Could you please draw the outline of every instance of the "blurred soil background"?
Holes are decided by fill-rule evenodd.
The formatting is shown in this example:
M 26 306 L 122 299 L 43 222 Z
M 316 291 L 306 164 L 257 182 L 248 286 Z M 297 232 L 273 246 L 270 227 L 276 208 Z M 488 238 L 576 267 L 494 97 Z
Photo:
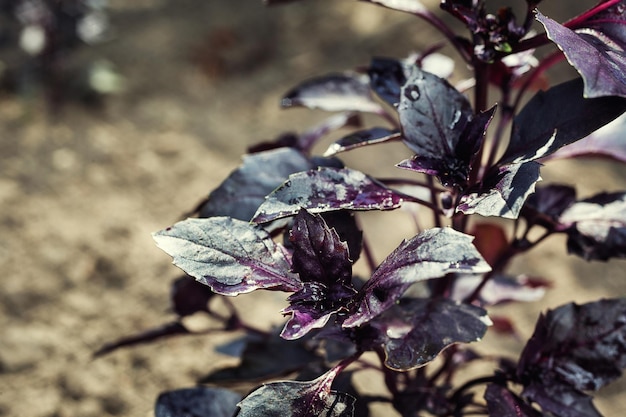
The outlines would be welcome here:
M 149 233 L 173 224 L 210 192 L 239 162 L 248 145 L 273 138 L 286 131 L 301 132 L 329 115 L 302 109 L 279 110 L 280 96 L 302 79 L 368 64 L 371 56 L 403 57 L 442 38 L 414 17 L 353 1 L 311 1 L 266 9 L 259 0 L 109 0 L 110 37 L 106 42 L 77 49 L 64 58 L 63 65 L 74 87 L 85 79 L 81 71 L 98 62 L 123 77 L 119 93 L 97 101 L 73 89 L 51 105 L 44 90 L 27 82 L 28 88 L 0 92 L 0 416 L 41 417 L 149 416 L 159 392 L 193 385 L 198 377 L 237 360 L 215 353 L 213 347 L 233 337 L 220 335 L 178 338 L 122 350 L 94 360 L 91 355 L 104 343 L 172 320 L 168 297 L 170 281 L 180 275 L 168 256 L 156 248 Z M 571 300 L 581 303 L 609 296 L 625 296 L 624 262 L 589 264 L 566 254 L 564 241 L 555 237 L 512 266 L 513 270 L 547 278 L 555 285 L 541 302 L 496 311 L 512 316 L 522 336 L 529 337 L 538 313 Z M 543 169 L 543 179 L 577 185 L 581 196 L 625 188 L 624 167 L 597 161 L 551 163 Z M 375 254 L 380 260 L 408 234 L 409 214 L 366 214 L 366 235 L 375 236 Z M 393 146 L 360 150 L 344 158 L 348 165 L 375 175 L 394 175 L 393 164 L 409 155 L 405 148 Z M 269 324 L 280 324 L 284 294 L 266 293 L 236 299 L 248 317 L 266 317 Z M 608 417 L 626 416 L 626 382 L 621 381 L 601 391 L 597 405 Z M 516 356 L 522 345 L 512 338 L 488 335 L 484 350 Z M 582 3 L 562 12 L 550 1 L 541 9 L 550 17 L 563 18 L 583 9 Z M 0 56 L 0 60 L 9 65 L 16 56 Z M 267 300 L 272 308 L 255 309 Z M 331 142 L 329 138 L 320 145 L 320 153 Z M 556 77 L 572 77 L 571 71 Z

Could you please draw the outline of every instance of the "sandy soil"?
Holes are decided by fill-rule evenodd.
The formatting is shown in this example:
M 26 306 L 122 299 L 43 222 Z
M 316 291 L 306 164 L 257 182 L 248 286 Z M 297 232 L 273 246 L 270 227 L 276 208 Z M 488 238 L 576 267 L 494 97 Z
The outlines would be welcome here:
M 176 221 L 234 169 L 247 145 L 289 130 L 301 131 L 326 115 L 304 110 L 279 111 L 278 102 L 282 93 L 303 78 L 366 64 L 372 55 L 403 56 L 427 43 L 430 32 L 409 16 L 351 2 L 306 2 L 281 8 L 264 9 L 259 0 L 219 1 L 111 0 L 111 16 L 116 36 L 108 43 L 72 55 L 70 65 L 78 66 L 98 58 L 107 58 L 127 80 L 123 94 L 107 99 L 102 107 L 93 109 L 71 102 L 55 113 L 48 112 L 42 98 L 0 94 L 0 257 L 2 290 L 0 294 L 0 416 L 48 417 L 149 416 L 158 392 L 193 385 L 196 378 L 233 360 L 214 353 L 213 346 L 229 338 L 221 336 L 182 338 L 120 351 L 93 361 L 92 353 L 104 343 L 172 319 L 167 311 L 169 282 L 179 274 L 170 264 L 170 258 L 156 248 L 149 234 Z M 521 332 L 528 337 L 538 312 L 572 299 L 582 302 L 625 293 L 623 263 L 587 264 L 564 254 L 563 242 L 558 240 L 514 264 L 514 270 L 538 274 L 555 281 L 555 288 L 543 302 L 514 310 Z M 621 166 L 561 163 L 547 168 L 543 178 L 579 184 L 582 194 L 622 188 L 626 178 Z M 406 154 L 404 149 L 392 149 L 381 159 L 380 152 L 361 153 L 348 159 L 348 163 L 378 175 Z M 603 391 L 598 406 L 609 416 L 620 416 L 626 411 L 625 382 L 618 383 Z M 372 222 L 365 232 L 384 236 L 375 253 L 380 257 L 404 236 L 399 229 Z M 271 294 L 239 301 L 248 313 L 265 299 L 276 305 L 282 302 L 281 296 Z M 516 353 L 520 347 L 516 341 L 497 339 L 496 352 Z M 274 324 L 282 320 L 274 307 L 264 312 Z

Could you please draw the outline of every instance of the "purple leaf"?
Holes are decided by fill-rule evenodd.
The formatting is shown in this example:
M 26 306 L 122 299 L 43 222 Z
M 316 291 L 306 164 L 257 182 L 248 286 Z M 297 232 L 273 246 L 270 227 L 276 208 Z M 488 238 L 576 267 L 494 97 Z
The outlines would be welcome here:
M 328 111 L 351 111 L 381 113 L 382 109 L 379 103 L 374 100 L 369 85 L 369 76 L 360 74 L 332 74 L 325 76 L 307 80 L 286 94 L 281 103 L 283 107 L 301 106 L 313 109 L 317 108 Z
M 176 321 L 133 335 L 121 338 L 113 342 L 107 343 L 100 348 L 94 353 L 94 357 L 101 356 L 112 352 L 122 347 L 126 347 L 144 343 L 152 342 L 161 339 L 174 336 L 193 334 L 180 322 Z
M 580 157 L 599 157 L 611 159 L 626 163 L 626 142 L 623 138 L 623 133 L 626 127 L 626 116 L 623 115 L 586 137 L 576 142 L 566 146 L 560 149 L 543 160 L 562 159 Z
M 210 288 L 196 281 L 191 277 L 185 275 L 172 282 L 170 293 L 170 297 L 173 310 L 180 317 L 188 316 L 201 311 L 208 312 L 208 301 L 216 294 Z
M 315 166 L 300 152 L 292 148 L 281 148 L 275 150 L 267 151 L 244 156 L 242 165 L 232 172 L 222 184 L 210 194 L 207 203 L 202 206 L 199 215 L 203 217 L 227 216 L 246 221 L 250 220 L 259 206 L 263 203 L 265 196 L 285 181 L 290 174 L 311 169 Z
M 398 110 L 405 143 L 419 156 L 434 159 L 454 156 L 456 147 L 466 126 L 472 118 L 473 112 L 468 100 L 444 79 L 423 71 L 414 66 L 411 75 L 402 89 Z
M 523 390 L 522 395 L 529 400 L 539 404 L 543 410 L 551 416 L 562 417 L 602 417 L 593 404 L 592 398 L 588 395 L 567 385 L 561 384 L 550 379 L 546 378 L 539 381 L 534 381 Z
M 470 172 L 470 168 L 478 152 L 482 145 L 486 131 L 493 117 L 495 110 L 495 106 L 490 109 L 477 115 L 474 119 L 470 119 L 460 136 L 458 141 L 451 154 L 447 154 L 436 158 L 427 156 L 415 155 L 412 159 L 403 161 L 396 166 L 430 175 L 436 175 L 444 186 L 454 187 L 456 186 L 464 188 L 467 184 Z
M 296 215 L 303 207 L 313 213 L 318 213 L 339 210 L 386 210 L 399 208 L 405 196 L 391 190 L 361 172 L 355 170 L 327 168 L 322 167 L 317 170 L 292 174 L 287 181 L 268 196 L 265 201 L 259 208 L 252 221 L 258 223 L 268 222 L 279 218 Z
M 353 133 L 340 139 L 331 145 L 329 147 L 324 154 L 324 156 L 332 156 L 338 153 L 369 145 L 377 144 L 399 139 L 401 136 L 400 132 L 378 127 Z
M 582 257 L 587 260 L 607 260 L 611 258 L 626 258 L 626 193 L 603 193 L 575 203 L 563 212 L 558 221 L 564 226 L 571 226 L 568 230 L 568 251 Z
M 242 354 L 240 363 L 235 366 L 216 370 L 200 379 L 198 383 L 224 383 L 247 382 L 254 380 L 264 380 L 284 376 L 299 371 L 313 363 L 321 362 L 322 358 L 315 353 L 305 341 L 287 341 L 273 334 L 270 338 L 248 339 Z M 279 357 L 276 352 L 280 352 Z
M 581 305 L 571 303 L 550 311 L 540 317 L 536 325 L 534 333 L 521 354 L 517 372 L 523 384 L 527 386 L 550 379 L 554 385 L 564 385 L 580 391 L 587 390 L 596 390 L 621 376 L 622 369 L 626 367 L 626 298 L 602 300 Z
M 225 389 L 204 387 L 195 387 L 161 393 L 157 399 L 155 407 L 155 417 L 230 417 L 236 409 L 237 403 L 241 400 L 241 395 L 233 391 Z
M 428 11 L 427 7 L 423 5 L 421 1 L 417 0 L 361 0 L 363 1 L 373 3 L 391 9 L 405 12 L 415 14 L 419 14 Z
M 485 216 L 496 216 L 514 219 L 518 217 L 526 199 L 534 190 L 536 182 L 540 180 L 539 170 L 540 164 L 533 161 L 513 164 L 496 167 L 488 172 L 479 189 L 470 189 L 462 196 L 461 201 L 456 210 L 466 214 L 479 214 Z
M 330 390 L 331 383 L 336 374 L 332 370 L 312 381 L 282 381 L 264 384 L 250 393 L 238 404 L 239 410 L 234 416 L 239 417 L 317 417 L 321 416 L 328 417 L 353 417 L 355 398 L 345 393 Z
M 584 96 L 589 98 L 607 96 L 619 96 L 626 97 L 626 56 L 624 50 L 626 43 L 623 27 L 626 23 L 626 16 L 624 12 L 624 1 L 619 3 L 593 16 L 591 21 L 586 23 L 580 28 L 572 30 L 537 12 L 536 18 L 545 28 L 548 36 L 564 53 L 568 61 L 583 77 L 585 85 Z
M 487 272 L 491 269 L 472 244 L 472 237 L 448 228 L 433 228 L 425 231 L 411 239 L 404 242 L 389 255 L 374 272 L 371 278 L 359 292 L 358 310 L 343 323 L 343 327 L 354 327 L 363 324 L 392 306 L 413 283 L 442 277 L 449 273 L 482 273 Z
M 484 396 L 486 402 L 490 417 L 541 417 L 544 415 L 533 408 L 512 392 L 505 387 L 495 384 L 489 384 L 486 389 Z
M 562 147 L 572 143 L 586 136 L 620 116 L 626 109 L 626 100 L 620 97 L 583 98 L 583 82 L 579 79 L 575 79 L 553 87 L 546 91 L 539 92 L 531 99 L 514 119 L 509 146 L 502 157 L 500 164 L 515 162 L 530 161 L 545 157 Z
M 433 360 L 446 347 L 455 343 L 467 343 L 480 340 L 491 323 L 484 309 L 471 305 L 458 303 L 447 299 L 404 299 L 370 322 L 370 326 L 377 330 L 379 336 L 378 342 L 383 344 L 386 356 L 385 365 L 393 370 L 406 371 L 419 367 Z
M 537 188 L 535 193 L 528 197 L 522 211 L 522 216 L 528 221 L 530 225 L 540 225 L 549 229 L 553 229 L 559 226 L 559 218 L 565 210 L 575 202 L 576 198 L 576 190 L 571 186 L 553 184 L 546 186 Z
M 357 224 L 356 218 L 354 213 L 346 210 L 342 210 L 338 211 L 328 212 L 320 214 L 328 226 L 336 231 L 342 241 L 347 242 L 349 253 L 349 258 L 354 263 L 359 259 L 362 248 L 363 238 L 363 233 L 359 228 Z
M 303 283 L 303 288 L 288 298 L 290 306 L 284 309 L 283 313 L 292 315 L 281 334 L 282 338 L 291 339 L 300 338 L 314 328 L 320 328 L 324 326 L 332 314 L 343 308 L 356 293 L 351 281 L 352 271 L 352 263 L 349 258 L 348 247 L 346 243 L 342 242 L 334 229 L 329 229 L 323 219 L 318 215 L 309 214 L 306 210 L 301 210 L 295 218 L 290 237 L 294 247 L 292 262 L 294 272 L 298 273 Z
M 173 257 L 173 263 L 200 282 L 209 286 L 214 292 L 225 295 L 235 295 L 261 289 L 269 289 L 287 291 L 296 291 L 302 288 L 302 284 L 296 275 L 290 272 L 290 264 L 282 248 L 274 242 L 267 232 L 249 223 L 226 217 L 215 217 L 207 219 L 188 219 L 152 235 L 160 248 Z

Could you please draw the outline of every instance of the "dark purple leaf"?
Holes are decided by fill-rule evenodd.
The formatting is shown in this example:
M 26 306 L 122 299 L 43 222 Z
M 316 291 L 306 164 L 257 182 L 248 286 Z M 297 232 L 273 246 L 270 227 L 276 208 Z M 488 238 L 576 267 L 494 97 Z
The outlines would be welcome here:
M 579 201 L 573 204 L 563 212 L 558 220 L 564 227 L 569 226 L 568 232 L 568 249 L 570 253 L 574 253 L 588 260 L 607 260 L 611 258 L 626 258 L 626 193 L 602 193 L 591 198 Z
M 538 187 L 535 193 L 528 197 L 522 211 L 522 216 L 532 225 L 536 224 L 551 229 L 558 227 L 559 218 L 565 210 L 575 202 L 576 198 L 576 190 L 572 187 L 564 185 L 549 185 L 542 187 Z
M 451 154 L 435 158 L 419 155 L 415 155 L 412 159 L 403 161 L 396 166 L 430 175 L 436 175 L 444 186 L 454 187 L 456 186 L 464 188 L 467 184 L 471 167 L 476 155 L 483 143 L 486 130 L 492 119 L 495 110 L 495 106 L 490 109 L 479 114 L 468 122 Z
M 252 221 L 258 223 L 268 222 L 279 218 L 296 215 L 303 207 L 313 213 L 319 213 L 338 210 L 386 210 L 399 208 L 405 196 L 398 194 L 359 171 L 348 169 L 322 168 L 291 175 L 287 181 L 267 197 L 265 202 L 260 206 Z
M 231 417 L 236 408 L 237 404 L 241 400 L 241 395 L 235 392 L 226 389 L 203 387 L 195 387 L 165 392 L 160 394 L 156 402 L 155 409 L 155 417 Z
M 570 64 L 576 68 L 583 78 L 585 83 L 584 95 L 589 98 L 607 96 L 619 96 L 626 97 L 626 54 L 624 50 L 626 46 L 626 36 L 623 28 L 626 23 L 626 15 L 624 11 L 625 2 L 620 2 L 605 11 L 595 15 L 590 22 L 575 30 L 570 29 L 537 12 L 536 18 L 545 28 L 548 36 L 564 53 Z
M 371 87 L 379 97 L 394 107 L 400 102 L 400 96 L 402 87 L 405 83 L 411 72 L 410 68 L 405 62 L 390 58 L 373 58 L 368 71 Z
M 493 168 L 486 176 L 478 190 L 470 189 L 462 196 L 461 201 L 456 210 L 466 214 L 479 214 L 485 216 L 496 216 L 513 219 L 517 218 L 527 197 L 534 192 L 535 183 L 540 180 L 539 169 L 541 165 L 533 161 L 523 163 L 511 164 Z
M 484 286 L 479 295 L 479 299 L 482 305 L 493 305 L 511 301 L 524 302 L 532 302 L 541 299 L 545 293 L 545 289 L 550 285 L 547 282 L 529 279 L 524 276 L 519 276 L 515 278 L 502 275 L 496 275 L 489 280 Z M 451 298 L 460 301 L 471 295 L 481 282 L 483 277 L 472 275 L 462 276 L 457 278 L 452 292 Z
M 247 222 L 225 217 L 215 217 L 207 219 L 188 219 L 152 235 L 160 248 L 173 257 L 173 263 L 195 279 L 210 287 L 214 292 L 225 295 L 234 295 L 250 292 L 257 289 L 268 289 L 288 291 L 296 291 L 302 288 L 302 284 L 296 275 L 290 271 L 290 264 L 283 249 L 275 243 L 266 231 Z
M 626 367 L 626 298 L 602 300 L 581 305 L 570 303 L 548 312 L 539 318 L 533 335 L 522 352 L 517 371 L 521 381 L 530 390 L 542 390 L 537 386 L 550 379 L 554 388 L 558 391 L 555 386 L 562 385 L 579 391 L 596 390 L 621 376 L 622 369 Z M 536 397 L 534 400 L 543 405 Z M 568 392 L 564 387 L 563 392 Z
M 471 305 L 458 303 L 447 299 L 403 299 L 370 322 L 370 326 L 377 330 L 378 336 L 378 342 L 383 344 L 386 356 L 385 365 L 394 370 L 405 371 L 419 367 L 433 360 L 446 347 L 455 343 L 467 343 L 480 340 L 491 323 L 484 309 Z
M 313 109 L 317 108 L 328 111 L 351 111 L 381 113 L 382 109 L 379 103 L 373 98 L 369 85 L 369 78 L 366 74 L 333 74 L 308 80 L 297 86 L 286 94 L 281 103 L 283 107 L 290 107 L 301 106 Z
M 250 220 L 258 208 L 263 202 L 266 195 L 270 193 L 284 181 L 290 174 L 311 169 L 315 166 L 300 152 L 292 148 L 282 148 L 274 150 L 267 151 L 244 156 L 242 165 L 232 172 L 226 180 L 216 189 L 210 195 L 207 201 L 200 210 L 199 217 L 227 216 L 246 221 Z
M 398 110 L 405 143 L 420 157 L 436 159 L 455 156 L 455 150 L 465 128 L 474 114 L 467 98 L 460 93 L 444 79 L 424 71 L 414 66 L 412 72 L 406 83 L 402 88 Z
M 352 270 L 352 263 L 349 258 L 348 247 L 346 243 L 341 241 L 336 231 L 329 228 L 321 217 L 301 210 L 295 218 L 290 237 L 294 247 L 292 262 L 293 271 L 298 273 L 303 283 L 303 288 L 288 298 L 291 305 L 283 310 L 283 314 L 292 314 L 281 335 L 284 339 L 297 339 L 315 328 L 320 328 L 324 326 L 332 314 L 343 308 L 356 292 L 351 282 Z
M 330 388 L 336 373 L 332 370 L 312 381 L 281 381 L 262 385 L 250 393 L 238 404 L 239 410 L 234 417 L 353 417 L 355 399 L 346 393 L 333 391 Z
M 390 9 L 401 11 L 414 14 L 419 14 L 428 11 L 427 7 L 423 5 L 421 1 L 417 0 L 361 0 L 363 1 L 372 3 L 377 4 Z
M 553 87 L 546 91 L 539 92 L 531 99 L 514 119 L 509 146 L 502 157 L 500 164 L 506 163 L 530 161 L 545 157 L 562 147 L 572 143 L 586 136 L 620 116 L 626 109 L 626 100 L 620 97 L 583 98 L 583 84 L 581 79 L 575 79 Z
M 620 116 L 620 117 L 596 131 L 590 135 L 572 144 L 566 146 L 560 149 L 543 160 L 562 159 L 580 157 L 599 157 L 611 159 L 626 163 L 626 141 L 624 140 L 623 133 L 626 128 L 626 116 Z
M 174 312 L 181 317 L 192 315 L 197 312 L 204 311 L 208 311 L 208 301 L 216 294 L 210 288 L 196 281 L 190 276 L 185 275 L 172 282 L 170 293 L 171 304 Z
M 322 213 L 321 215 L 328 226 L 336 231 L 342 241 L 347 242 L 349 253 L 349 259 L 355 262 L 359 259 L 362 248 L 363 238 L 363 233 L 359 228 L 354 213 L 346 210 L 337 211 Z
M 316 354 L 314 350 L 306 344 L 305 340 L 293 341 L 288 341 L 281 338 L 276 334 L 268 338 L 258 339 L 249 339 L 241 356 L 241 362 L 235 366 L 216 370 L 200 379 L 198 383 L 222 383 L 245 382 L 256 380 L 264 380 L 284 376 L 299 371 L 313 363 L 321 362 L 322 358 Z
M 344 327 L 354 327 L 363 324 L 392 306 L 413 283 L 442 277 L 449 273 L 484 273 L 491 269 L 472 244 L 472 237 L 448 228 L 433 228 L 425 231 L 411 239 L 404 242 L 389 255 L 374 272 L 371 278 L 359 292 L 358 310 L 343 323 Z
M 94 353 L 94 357 L 104 355 L 112 352 L 122 347 L 126 347 L 144 343 L 154 342 L 154 341 L 169 337 L 183 335 L 188 335 L 193 334 L 180 322 L 177 321 L 133 335 L 119 339 L 113 342 L 107 343 L 100 348 Z
M 516 395 L 505 387 L 495 384 L 489 384 L 486 389 L 484 396 L 486 401 L 490 417 L 540 417 L 544 415 L 533 408 Z
M 539 404 L 543 410 L 551 416 L 562 417 L 602 417 L 595 407 L 590 396 L 570 386 L 556 382 L 547 378 L 540 381 L 532 381 L 523 391 L 522 395 L 529 400 Z
M 365 146 L 382 143 L 394 140 L 398 140 L 401 136 L 399 132 L 390 130 L 385 128 L 376 127 L 370 129 L 353 133 L 340 139 L 331 145 L 329 147 L 324 154 L 324 156 L 332 156 L 338 153 Z

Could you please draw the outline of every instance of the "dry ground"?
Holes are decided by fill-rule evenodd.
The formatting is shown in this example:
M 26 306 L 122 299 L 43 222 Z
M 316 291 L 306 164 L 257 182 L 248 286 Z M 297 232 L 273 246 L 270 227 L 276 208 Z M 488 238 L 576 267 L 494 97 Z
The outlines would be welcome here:
M 72 102 L 51 114 L 40 97 L 0 95 L 0 273 L 0 416 L 41 417 L 149 416 L 158 392 L 193 385 L 196 378 L 231 360 L 214 353 L 211 348 L 225 337 L 177 339 L 121 351 L 93 361 L 92 352 L 105 342 L 168 321 L 168 282 L 179 274 L 166 255 L 155 247 L 149 234 L 176 221 L 236 166 L 246 145 L 288 130 L 300 131 L 323 118 L 323 113 L 300 110 L 278 111 L 280 95 L 301 79 L 366 63 L 371 55 L 402 56 L 428 42 L 430 31 L 408 16 L 349 1 L 306 2 L 267 10 L 256 0 L 221 1 L 111 0 L 111 14 L 116 36 L 109 43 L 81 51 L 70 59 L 74 66 L 102 56 L 114 63 L 126 80 L 126 90 L 94 110 Z M 623 263 L 589 264 L 565 255 L 562 240 L 515 264 L 514 269 L 539 274 L 554 281 L 556 287 L 541 304 L 519 307 L 515 312 L 522 334 L 529 336 L 537 312 L 572 299 L 581 302 L 625 293 Z M 623 187 L 625 177 L 621 166 L 561 163 L 548 168 L 543 177 L 580 185 L 583 194 Z M 393 148 L 381 161 L 379 152 L 362 153 L 348 161 L 375 174 L 385 172 L 407 152 Z M 606 388 L 599 403 L 606 415 L 616 417 L 626 414 L 625 382 Z M 395 245 L 402 235 L 391 227 L 372 224 L 367 233 L 384 235 L 376 255 L 383 257 L 385 246 Z M 500 339 L 495 350 L 514 353 L 520 348 L 516 341 Z M 261 302 L 256 296 L 240 301 L 248 312 Z M 275 324 L 281 320 L 276 308 L 264 312 Z M 280 304 L 280 295 L 269 295 L 269 301 Z

